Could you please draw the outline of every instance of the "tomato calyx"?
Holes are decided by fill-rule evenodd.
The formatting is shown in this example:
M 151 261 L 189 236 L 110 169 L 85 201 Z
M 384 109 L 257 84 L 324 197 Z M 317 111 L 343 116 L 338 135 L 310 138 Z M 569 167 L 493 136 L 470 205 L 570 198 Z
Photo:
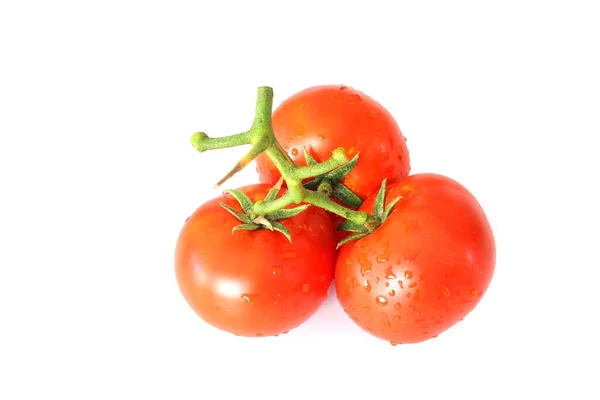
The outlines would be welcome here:
M 363 201 L 353 192 L 340 181 L 353 170 L 357 163 L 359 155 L 358 152 L 349 162 L 335 169 L 324 174 L 319 175 L 304 184 L 305 189 L 316 190 L 329 196 L 332 196 L 346 205 L 352 208 L 359 208 Z M 305 148 L 304 153 L 306 162 L 308 166 L 318 165 L 318 163 L 309 153 Z
M 290 232 L 279 220 L 291 217 L 297 215 L 308 208 L 309 204 L 287 209 L 281 209 L 258 217 L 254 212 L 254 207 L 255 203 L 242 191 L 234 190 L 226 190 L 226 192 L 235 198 L 240 205 L 242 210 L 241 212 L 221 201 L 220 206 L 237 218 L 242 224 L 235 226 L 232 230 L 232 234 L 239 230 L 247 230 L 251 231 L 263 228 L 279 232 L 285 236 L 291 244 L 292 241 Z M 283 180 L 280 180 L 269 192 L 263 201 L 272 201 L 276 199 L 280 189 Z
M 385 208 L 385 193 L 387 184 L 385 178 L 382 182 L 381 186 L 374 203 L 373 213 L 364 224 L 360 225 L 350 220 L 346 220 L 338 226 L 338 230 L 351 232 L 352 234 L 342 240 L 337 244 L 337 248 L 351 241 L 360 239 L 375 231 L 378 227 L 382 225 L 392 212 L 394 207 L 402 197 L 398 197 L 393 200 Z

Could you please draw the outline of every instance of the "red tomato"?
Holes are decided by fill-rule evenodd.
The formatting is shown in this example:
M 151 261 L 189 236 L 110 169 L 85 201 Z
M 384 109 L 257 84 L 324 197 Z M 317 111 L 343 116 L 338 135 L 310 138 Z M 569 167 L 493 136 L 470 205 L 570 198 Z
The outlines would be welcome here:
M 197 209 L 184 225 L 177 242 L 175 264 L 177 281 L 184 298 L 195 312 L 208 323 L 222 330 L 241 336 L 269 336 L 287 332 L 307 320 L 318 308 L 326 298 L 332 281 L 335 258 L 335 241 L 330 220 L 324 211 L 313 206 L 293 217 L 278 221 L 288 229 L 292 236 L 292 244 L 279 232 L 262 229 L 253 231 L 239 230 L 232 233 L 232 228 L 242 223 L 219 205 L 221 201 L 241 212 L 240 204 L 230 195 L 226 194 L 209 201 Z M 262 200 L 270 189 L 270 185 L 250 185 L 240 189 L 253 201 Z
M 345 245 L 340 250 L 336 264 L 335 281 L 338 299 L 348 315 L 362 328 L 382 339 L 395 343 L 416 343 L 435 337 L 461 320 L 474 309 L 487 289 L 495 268 L 495 244 L 493 234 L 484 212 L 477 201 L 467 189 L 449 178 L 433 174 L 417 174 L 387 187 L 386 204 L 399 196 L 402 198 L 385 222 L 370 235 Z M 360 209 L 372 213 L 375 194 L 362 205 Z
M 383 179 L 387 178 L 388 182 L 395 182 L 406 177 L 410 170 L 410 159 L 405 140 L 395 120 L 385 108 L 370 97 L 360 91 L 344 86 L 327 85 L 309 88 L 295 94 L 281 103 L 273 113 L 272 122 L 276 138 L 294 161 L 300 165 L 305 165 L 304 148 L 319 162 L 328 159 L 336 148 L 343 147 L 349 159 L 360 152 L 357 166 L 341 181 L 363 200 L 380 186 Z M 278 170 L 264 153 L 257 158 L 257 169 L 261 182 L 275 184 L 280 176 Z

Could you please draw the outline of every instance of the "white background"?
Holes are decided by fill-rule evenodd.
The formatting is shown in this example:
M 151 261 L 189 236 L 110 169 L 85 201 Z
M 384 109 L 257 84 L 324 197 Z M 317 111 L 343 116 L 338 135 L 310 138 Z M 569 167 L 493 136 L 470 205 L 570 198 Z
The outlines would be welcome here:
M 227 1 L 56 1 L 1 1 L 0 12 L 0 399 L 248 399 L 343 398 L 397 399 L 546 398 L 552 393 L 562 398 L 599 399 L 598 378 L 599 259 L 598 136 L 600 132 L 600 14 L 594 1 L 418 1 L 303 2 Z M 361 331 L 344 314 L 333 295 L 310 321 L 287 335 L 274 338 L 238 338 L 209 327 L 192 313 L 177 289 L 173 268 L 174 244 L 184 219 L 201 203 L 219 194 L 212 186 L 246 149 L 197 154 L 187 141 L 199 129 L 216 136 L 247 130 L 252 119 L 256 86 L 269 85 L 275 89 L 275 104 L 307 86 L 330 83 L 350 85 L 371 95 L 392 112 L 408 139 L 413 173 L 429 171 L 448 175 L 471 189 L 486 210 L 496 236 L 498 254 L 496 272 L 489 290 L 473 313 L 449 331 L 426 343 L 393 347 Z M 231 188 L 258 180 L 253 165 L 226 185 Z

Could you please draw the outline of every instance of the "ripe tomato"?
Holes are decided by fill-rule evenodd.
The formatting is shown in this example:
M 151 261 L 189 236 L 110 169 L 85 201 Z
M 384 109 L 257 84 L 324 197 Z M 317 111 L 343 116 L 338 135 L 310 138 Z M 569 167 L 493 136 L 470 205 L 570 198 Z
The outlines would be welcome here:
M 252 231 L 240 230 L 231 233 L 234 227 L 242 223 L 219 205 L 220 201 L 241 212 L 240 204 L 230 194 L 224 194 L 200 206 L 186 222 L 179 236 L 176 248 L 175 266 L 178 285 L 185 299 L 194 311 L 206 322 L 222 330 L 242 336 L 269 336 L 287 332 L 307 320 L 318 308 L 326 298 L 332 279 L 335 260 L 335 243 L 331 223 L 325 211 L 312 206 L 296 216 L 278 221 L 288 229 L 292 236 L 291 243 L 279 232 L 262 229 Z M 263 200 L 271 186 L 258 184 L 240 188 L 252 201 Z
M 374 191 L 378 189 L 383 179 L 387 178 L 388 182 L 394 182 L 405 178 L 410 170 L 410 159 L 405 140 L 395 120 L 385 108 L 370 97 L 360 91 L 344 86 L 327 85 L 308 88 L 295 94 L 281 103 L 273 113 L 272 122 L 276 138 L 294 161 L 300 165 L 305 165 L 304 148 L 319 162 L 328 159 L 336 148 L 343 147 L 350 158 L 360 152 L 357 166 L 341 181 L 363 200 Z M 275 184 L 280 176 L 277 169 L 264 153 L 257 157 L 257 169 L 261 182 Z
M 401 195 L 400 200 L 386 221 L 372 233 L 361 239 L 346 244 L 340 250 L 336 264 L 335 281 L 338 299 L 349 316 L 362 328 L 382 339 L 395 343 L 417 343 L 436 336 L 461 320 L 474 309 L 489 285 L 495 268 L 495 244 L 493 234 L 484 212 L 475 198 L 460 184 L 446 177 L 433 174 L 417 174 L 387 187 L 386 204 Z M 375 193 L 361 206 L 361 210 L 373 212 Z

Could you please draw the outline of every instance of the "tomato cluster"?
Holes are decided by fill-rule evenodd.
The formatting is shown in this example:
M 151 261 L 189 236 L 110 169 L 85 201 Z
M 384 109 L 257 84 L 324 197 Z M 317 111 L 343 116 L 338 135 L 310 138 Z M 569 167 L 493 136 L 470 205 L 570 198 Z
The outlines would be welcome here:
M 178 284 L 186 301 L 203 320 L 220 329 L 240 336 L 270 336 L 285 333 L 306 321 L 324 302 L 333 279 L 339 302 L 347 314 L 362 329 L 393 344 L 420 342 L 435 337 L 461 320 L 474 309 L 489 286 L 495 267 L 495 242 L 488 220 L 479 203 L 465 187 L 450 178 L 435 174 L 410 174 L 410 159 L 405 139 L 392 115 L 374 99 L 350 87 L 329 85 L 308 88 L 283 101 L 271 116 L 276 140 L 297 165 L 307 165 L 307 154 L 318 163 L 326 160 L 336 148 L 343 147 L 350 158 L 358 154 L 357 165 L 338 182 L 363 201 L 358 210 L 380 217 L 377 224 L 336 250 L 336 242 L 343 237 L 338 228 L 344 219 L 312 205 L 300 212 L 275 222 L 279 230 L 255 226 L 236 230 L 251 204 L 264 199 L 282 175 L 265 152 L 256 158 L 260 183 L 237 189 L 247 197 L 245 204 L 227 193 L 200 206 L 186 222 L 177 241 L 175 266 Z M 284 229 L 292 241 L 281 234 Z

